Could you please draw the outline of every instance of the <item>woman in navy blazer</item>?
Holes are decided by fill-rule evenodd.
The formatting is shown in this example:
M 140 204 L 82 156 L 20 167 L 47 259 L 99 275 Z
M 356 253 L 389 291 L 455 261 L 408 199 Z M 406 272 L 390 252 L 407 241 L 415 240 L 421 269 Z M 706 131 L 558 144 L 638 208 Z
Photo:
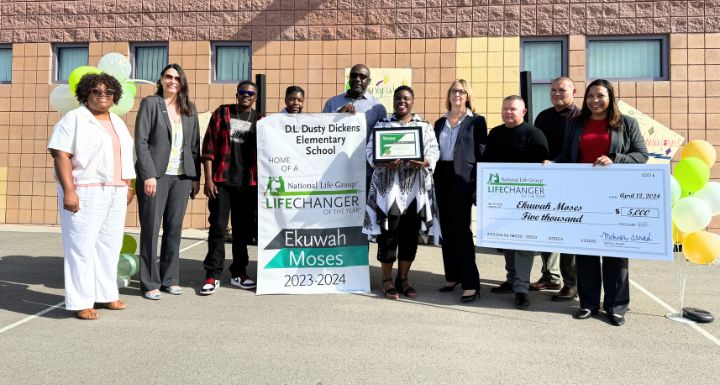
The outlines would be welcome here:
M 200 167 L 199 150 L 199 123 L 196 111 L 188 96 L 188 84 L 183 69 L 177 64 L 170 64 L 163 69 L 158 81 L 155 95 L 144 98 L 140 105 L 135 126 L 135 138 L 138 206 L 141 229 L 140 241 L 141 277 L 141 288 L 146 298 L 156 300 L 160 298 L 160 288 L 172 294 L 177 295 L 182 293 L 179 283 L 179 248 L 183 221 L 189 197 L 193 199 L 199 190 Z M 159 259 L 157 253 L 158 235 L 161 221 L 163 225 L 162 244 Z
M 472 89 L 465 80 L 459 79 L 454 81 L 448 90 L 446 104 L 448 112 L 434 124 L 434 131 L 440 147 L 440 157 L 433 175 L 435 184 L 442 238 L 442 251 L 446 280 L 446 284 L 439 289 L 443 292 L 450 292 L 460 283 L 464 291 L 460 301 L 469 302 L 479 298 L 480 284 L 478 270 L 475 261 L 475 248 L 471 228 L 471 207 L 474 202 L 476 189 L 476 163 L 480 158 L 485 147 L 487 136 L 487 125 L 484 117 L 474 113 Z
M 568 123 L 563 151 L 556 157 L 555 162 L 579 163 L 591 163 L 597 166 L 603 166 L 615 163 L 646 163 L 648 158 L 647 150 L 637 122 L 634 118 L 622 115 L 619 111 L 612 84 L 603 79 L 596 79 L 587 86 L 580 115 Z M 603 301 L 603 307 L 611 324 L 618 326 L 624 324 L 629 302 L 628 258 L 588 256 L 578 256 L 576 263 L 578 279 L 578 291 L 580 299 L 580 309 L 572 315 L 577 319 L 585 319 L 599 312 L 601 287 L 604 287 L 605 295 Z

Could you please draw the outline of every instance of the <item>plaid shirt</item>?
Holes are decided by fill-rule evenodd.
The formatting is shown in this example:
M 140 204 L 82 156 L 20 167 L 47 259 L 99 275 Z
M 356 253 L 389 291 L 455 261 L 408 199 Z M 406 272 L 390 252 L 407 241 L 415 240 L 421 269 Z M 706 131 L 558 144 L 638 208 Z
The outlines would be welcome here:
M 227 182 L 229 178 L 228 174 L 231 166 L 231 149 L 229 140 L 231 124 L 231 116 L 237 116 L 237 104 L 220 105 L 213 113 L 210 120 L 203 140 L 202 147 L 201 160 L 212 160 L 212 182 L 221 183 Z M 243 162 L 243 184 L 251 186 L 257 185 L 257 137 L 255 131 L 255 123 L 253 123 L 253 128 L 250 135 L 246 139 L 245 143 L 240 146 Z M 257 120 L 263 118 L 255 112 Z

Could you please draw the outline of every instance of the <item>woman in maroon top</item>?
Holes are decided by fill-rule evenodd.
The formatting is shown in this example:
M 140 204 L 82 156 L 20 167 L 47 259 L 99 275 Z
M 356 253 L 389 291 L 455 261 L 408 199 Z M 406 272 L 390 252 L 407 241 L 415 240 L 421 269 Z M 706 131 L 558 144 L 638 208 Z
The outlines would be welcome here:
M 620 113 L 616 101 L 612 84 L 603 79 L 597 79 L 587 86 L 580 115 L 568 123 L 563 150 L 554 161 L 572 163 L 591 163 L 597 166 L 603 166 L 615 163 L 646 163 L 648 157 L 646 148 L 636 120 Z M 578 278 L 578 291 L 580 299 L 580 309 L 572 315 L 577 319 L 585 319 L 599 312 L 601 287 L 605 292 L 603 307 L 610 322 L 617 326 L 624 324 L 629 302 L 628 258 L 589 256 L 578 256 L 576 263 Z

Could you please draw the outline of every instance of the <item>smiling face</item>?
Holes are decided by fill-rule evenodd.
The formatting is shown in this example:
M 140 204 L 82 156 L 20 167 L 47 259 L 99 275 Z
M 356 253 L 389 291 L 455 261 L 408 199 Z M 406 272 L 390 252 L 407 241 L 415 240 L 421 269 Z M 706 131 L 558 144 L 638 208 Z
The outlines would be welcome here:
M 585 101 L 587 107 L 591 114 L 591 119 L 599 120 L 607 118 L 608 109 L 610 102 L 608 89 L 605 87 L 600 85 L 596 85 L 589 88 L 586 94 Z
M 513 99 L 504 101 L 502 107 L 502 118 L 503 122 L 507 127 L 512 128 L 519 125 L 523 123 L 524 117 L 527 111 L 523 101 L 518 99 Z
M 257 90 L 254 86 L 247 84 L 242 84 L 237 90 L 236 99 L 237 97 L 238 104 L 242 110 L 249 110 L 252 106 L 257 98 Z
M 90 111 L 94 114 L 102 114 L 106 113 L 112 107 L 113 103 L 113 95 L 115 94 L 115 90 L 106 88 L 105 84 L 99 83 L 91 90 L 87 100 L 87 106 Z
M 356 65 L 351 68 L 349 76 L 349 81 L 350 89 L 348 90 L 348 94 L 353 97 L 358 97 L 365 93 L 371 81 L 370 76 L 370 71 L 366 66 L 362 65 Z
M 163 90 L 163 96 L 168 97 L 176 94 L 180 91 L 181 85 L 181 80 L 179 74 L 175 68 L 170 67 L 163 73 L 161 79 L 161 83 Z
M 452 108 L 458 108 L 462 109 L 466 107 L 468 96 L 467 91 L 461 82 L 454 82 L 452 86 L 449 91 L 448 97 L 450 104 Z
M 303 95 L 299 92 L 294 92 L 288 95 L 287 95 L 285 99 L 286 109 L 289 113 L 301 113 L 303 109 L 304 99 Z
M 575 91 L 575 88 L 572 82 L 566 79 L 562 79 L 552 83 L 551 88 L 551 101 L 554 107 L 557 111 L 561 111 L 569 106 L 573 103 Z
M 393 104 L 393 108 L 396 116 L 401 119 L 411 114 L 414 106 L 414 98 L 412 94 L 407 90 L 401 90 L 394 95 Z

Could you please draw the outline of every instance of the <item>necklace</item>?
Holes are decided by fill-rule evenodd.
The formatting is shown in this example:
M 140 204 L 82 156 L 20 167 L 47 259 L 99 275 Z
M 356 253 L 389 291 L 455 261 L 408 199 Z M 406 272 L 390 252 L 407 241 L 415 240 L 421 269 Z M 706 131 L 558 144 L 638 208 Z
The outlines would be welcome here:
M 254 110 L 251 109 L 246 120 L 241 119 L 240 116 L 240 106 L 238 102 L 236 105 L 236 114 L 237 118 L 239 121 L 250 122 L 253 115 Z

